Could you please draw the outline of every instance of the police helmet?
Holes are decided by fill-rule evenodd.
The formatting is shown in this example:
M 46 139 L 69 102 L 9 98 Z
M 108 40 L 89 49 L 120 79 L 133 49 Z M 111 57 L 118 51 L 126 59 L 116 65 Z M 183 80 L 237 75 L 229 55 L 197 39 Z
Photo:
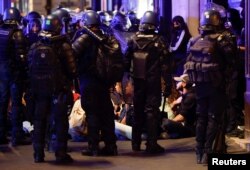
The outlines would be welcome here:
M 127 16 L 128 16 L 130 20 L 134 20 L 137 19 L 137 14 L 133 11 L 129 11 L 127 12 Z
M 111 22 L 111 28 L 119 31 L 128 31 L 131 26 L 131 22 L 128 17 L 124 14 L 120 12 L 117 12 L 114 16 Z
M 97 13 L 96 11 L 91 10 L 87 10 L 87 11 L 83 13 L 82 20 L 81 20 L 84 26 L 90 27 L 95 26 L 99 26 L 100 24 L 100 17 Z
M 26 33 L 32 32 L 32 28 L 35 26 L 38 27 L 38 31 L 37 29 L 38 33 L 41 29 L 42 25 L 42 19 L 41 15 L 37 12 L 35 11 L 31 11 L 33 12 L 29 12 L 25 18 L 25 19 L 24 23 L 25 22 L 27 26 L 27 30 Z
M 30 12 L 29 12 L 25 18 L 27 19 L 25 20 L 31 21 L 29 20 L 36 19 L 41 19 L 42 18 L 40 14 L 38 12 L 34 11 Z
M 200 28 L 201 31 L 218 31 L 224 27 L 224 23 L 226 20 L 226 11 L 224 7 L 220 5 L 216 4 L 212 2 L 210 2 L 206 4 L 204 10 L 203 8 L 203 12 L 201 13 Z
M 139 29 L 139 31 L 155 31 L 157 28 L 159 23 L 158 19 L 158 15 L 155 12 L 151 11 L 146 11 L 141 19 Z
M 63 25 L 63 34 L 68 33 L 69 33 L 71 23 L 72 19 L 71 15 L 70 14 L 66 9 L 60 8 L 58 9 L 57 9 L 51 14 L 58 16 L 61 21 Z
M 158 17 L 156 13 L 152 11 L 146 11 L 141 19 L 140 25 L 141 24 L 152 24 L 150 25 L 158 26 Z
M 61 32 L 63 26 L 62 22 L 57 15 L 56 15 L 50 14 L 52 15 L 48 15 L 44 20 L 42 26 L 42 30 L 45 31 L 53 33 L 57 35 L 59 35 Z
M 5 9 L 3 16 L 3 20 L 5 24 L 16 24 L 20 23 L 21 19 L 20 11 L 16 8 L 12 7 Z
M 208 10 L 204 12 L 202 17 L 201 20 L 200 25 L 200 29 L 203 31 L 215 31 L 219 29 L 223 26 L 222 18 L 219 12 L 215 10 Z
M 100 20 L 101 24 L 108 26 L 109 26 L 112 20 L 112 15 L 106 11 L 102 11 L 98 13 L 100 17 Z
M 133 11 L 129 11 L 127 14 L 128 17 L 130 21 L 132 26 L 131 26 L 134 30 L 136 28 L 137 31 L 140 23 L 140 21 L 137 17 L 137 14 Z
M 60 18 L 58 19 L 61 19 L 64 24 L 67 23 L 69 23 L 72 19 L 69 12 L 67 10 L 60 8 L 61 9 L 56 9 L 52 14 L 56 15 Z

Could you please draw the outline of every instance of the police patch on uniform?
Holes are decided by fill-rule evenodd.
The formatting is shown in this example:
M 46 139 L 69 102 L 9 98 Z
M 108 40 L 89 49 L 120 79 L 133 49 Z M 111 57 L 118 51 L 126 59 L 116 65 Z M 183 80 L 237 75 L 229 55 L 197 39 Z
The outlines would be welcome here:
M 45 58 L 46 56 L 46 54 L 45 53 L 41 53 L 41 58 Z
M 120 46 L 118 44 L 114 44 L 113 47 L 114 48 L 118 48 Z

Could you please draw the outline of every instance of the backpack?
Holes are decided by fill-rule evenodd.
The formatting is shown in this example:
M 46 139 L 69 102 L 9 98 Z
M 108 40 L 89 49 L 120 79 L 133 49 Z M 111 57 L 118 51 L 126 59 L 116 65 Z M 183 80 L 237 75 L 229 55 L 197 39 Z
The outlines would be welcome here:
M 29 75 L 30 79 L 31 91 L 35 94 L 37 94 L 45 96 L 50 96 L 52 95 L 59 90 L 60 90 L 60 86 L 63 84 L 63 80 L 61 68 L 61 65 L 58 54 L 56 54 L 55 49 L 55 45 L 49 43 L 41 42 L 43 41 L 38 41 L 38 42 L 32 45 L 28 55 L 29 65 Z
M 155 44 L 155 40 L 159 38 L 158 36 L 154 36 L 150 39 L 151 38 L 147 38 L 147 42 L 141 44 L 137 41 L 141 38 L 140 37 L 133 39 L 133 45 L 134 43 L 133 50 L 133 76 L 136 78 L 145 79 L 146 73 L 147 60 L 150 54 L 150 53 L 154 53 L 157 52 L 153 49 L 152 48 L 156 47 Z M 153 47 L 152 45 L 153 42 Z
M 106 41 L 104 43 L 102 42 L 99 44 L 98 51 L 96 59 L 96 68 L 98 77 L 109 85 L 112 85 L 116 83 L 121 81 L 123 76 L 124 71 L 124 67 L 122 54 L 120 46 L 118 41 L 113 37 L 107 37 Z

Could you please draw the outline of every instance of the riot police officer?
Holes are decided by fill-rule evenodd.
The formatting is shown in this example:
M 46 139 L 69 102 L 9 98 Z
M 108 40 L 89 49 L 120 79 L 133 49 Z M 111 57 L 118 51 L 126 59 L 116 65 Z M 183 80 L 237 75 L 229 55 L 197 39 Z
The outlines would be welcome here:
M 185 69 L 189 76 L 190 80 L 196 84 L 197 107 L 196 111 L 197 115 L 196 136 L 196 145 L 197 163 L 207 163 L 207 155 L 210 153 L 215 152 L 213 146 L 217 132 L 220 130 L 223 138 L 224 128 L 219 126 L 224 121 L 222 117 L 225 112 L 226 101 L 225 103 L 226 94 L 225 91 L 227 83 L 226 83 L 231 77 L 236 65 L 235 53 L 237 49 L 234 36 L 229 32 L 224 29 L 223 15 L 225 10 L 219 10 L 219 8 L 207 8 L 202 14 L 200 26 L 201 34 L 191 42 L 190 50 L 190 54 L 185 65 Z M 225 144 L 222 144 L 223 147 L 216 151 L 217 152 L 225 152 Z
M 134 35 L 137 32 L 133 31 L 130 31 L 131 23 L 128 16 L 120 12 L 116 12 L 110 24 L 113 34 L 115 37 L 119 42 L 121 46 L 122 52 L 125 55 L 126 52 L 128 47 L 128 43 Z M 133 106 L 133 82 L 131 78 L 126 78 L 129 76 L 124 76 L 124 78 L 122 81 L 122 91 L 124 100 L 126 104 L 125 105 L 126 111 L 128 112 Z
M 131 28 L 130 26 L 129 31 L 133 32 L 137 32 L 139 27 L 140 21 L 137 17 L 136 13 L 133 11 L 128 11 L 128 13 L 126 14 L 128 17 L 131 23 Z
M 100 28 L 100 20 L 99 16 L 94 10 L 89 10 L 84 13 L 81 21 L 86 28 L 91 31 L 91 35 L 85 31 L 73 44 L 73 48 L 77 55 L 79 64 L 79 76 L 80 84 L 81 100 L 81 104 L 86 113 L 87 126 L 88 130 L 88 149 L 82 152 L 82 154 L 91 156 L 104 155 L 114 156 L 118 154 L 117 151 L 114 121 L 114 117 L 113 106 L 111 102 L 109 90 L 110 86 L 102 81 L 96 73 L 98 68 L 96 66 L 96 60 L 98 53 L 98 48 L 101 44 L 106 42 L 99 42 L 96 38 L 98 37 L 100 38 L 105 37 Z M 99 150 L 99 138 L 100 130 L 103 137 L 105 147 Z M 116 47 L 120 46 L 117 42 Z
M 113 33 L 111 28 L 110 25 L 110 24 L 112 20 L 112 16 L 109 12 L 105 11 L 102 11 L 98 13 L 100 17 L 101 26 L 100 24 L 100 26 L 103 31 L 106 35 L 111 35 L 111 37 Z
M 11 99 L 11 116 L 12 130 L 11 134 L 12 136 L 11 141 L 13 146 L 21 144 L 25 144 L 23 137 L 22 126 L 22 103 L 23 83 L 23 79 L 25 78 L 27 66 L 26 57 L 26 44 L 25 38 L 22 31 L 19 27 L 21 17 L 18 9 L 12 7 L 5 9 L 3 17 L 3 23 L 0 27 L 0 90 L 0 143 L 3 144 L 8 142 L 6 136 L 6 132 L 7 110 L 10 99 Z
M 139 31 L 133 38 L 129 43 L 126 58 L 126 71 L 132 70 L 132 76 L 134 83 L 134 98 L 133 102 L 134 106 L 134 122 L 132 126 L 132 149 L 135 151 L 141 151 L 141 140 L 142 129 L 146 127 L 147 138 L 146 147 L 146 152 L 152 154 L 156 154 L 165 152 L 164 148 L 157 144 L 158 134 L 158 129 L 160 125 L 160 113 L 159 109 L 161 102 L 161 75 L 162 71 L 167 69 L 169 64 L 168 61 L 168 54 L 169 54 L 166 42 L 165 42 L 161 36 L 156 33 L 158 25 L 158 21 L 157 14 L 151 11 L 148 11 L 144 13 L 140 23 Z M 171 79 L 171 74 L 169 74 L 169 79 Z
M 128 46 L 128 42 L 131 38 L 133 36 L 134 32 L 128 32 L 130 27 L 131 27 L 131 23 L 128 17 L 122 13 L 121 12 L 117 12 L 114 16 L 110 24 L 110 26 L 112 29 L 113 33 L 115 37 L 119 42 L 121 46 L 123 54 L 126 50 Z
M 55 10 L 52 14 L 58 16 L 61 21 L 63 24 L 62 34 L 67 34 L 71 37 L 70 38 L 74 35 L 71 34 L 73 34 L 73 30 L 70 29 L 70 26 L 72 18 L 71 19 L 70 13 L 66 10 L 62 8 L 59 8 Z
M 25 21 L 26 28 L 24 33 L 27 40 L 27 49 L 29 49 L 33 43 L 37 42 L 39 39 L 39 32 L 41 31 L 42 19 L 41 15 L 37 12 L 36 11 L 32 11 L 27 14 L 27 15 L 23 20 L 24 23 Z M 33 122 L 32 117 L 33 117 L 34 107 L 33 98 L 30 92 L 29 86 L 29 82 L 26 82 L 27 86 L 26 86 L 24 98 L 26 103 L 26 119 L 30 121 L 31 122 Z
M 61 35 L 69 40 L 70 40 L 71 33 L 69 28 L 70 28 L 71 17 L 68 11 L 60 7 L 51 13 L 54 15 L 58 17 L 63 25 L 62 26 L 60 34 Z M 46 136 L 47 140 L 47 150 L 50 152 L 54 152 L 55 150 L 55 143 L 56 137 L 55 130 L 55 125 L 54 116 L 56 115 L 51 115 L 50 118 L 49 122 L 47 122 L 47 132 Z M 70 112 L 73 105 L 73 103 L 72 102 L 69 106 L 68 104 L 68 112 Z M 72 79 L 72 81 L 71 84 L 73 81 Z
M 29 52 L 29 75 L 31 86 L 31 92 L 34 99 L 35 106 L 34 121 L 33 143 L 34 153 L 34 161 L 37 163 L 44 162 L 45 133 L 46 129 L 46 125 L 51 114 L 52 115 L 55 122 L 56 143 L 55 150 L 56 163 L 69 163 L 74 160 L 67 154 L 68 124 L 67 106 L 72 100 L 70 88 L 70 83 L 76 74 L 76 67 L 75 58 L 70 43 L 65 35 L 60 35 L 63 25 L 60 19 L 54 15 L 48 15 L 45 19 L 42 25 L 42 30 L 40 34 L 40 39 L 37 43 L 33 44 Z M 44 63 L 42 61 L 46 59 L 49 60 Z M 56 72 L 57 76 L 53 76 Z M 52 66 L 49 64 L 52 63 Z
M 25 34 L 26 38 L 27 36 L 29 47 L 35 42 L 38 40 L 38 36 L 40 31 L 41 31 L 42 19 L 41 15 L 37 12 L 35 11 L 31 11 L 33 12 L 29 12 L 25 18 L 25 22 L 27 23 Z

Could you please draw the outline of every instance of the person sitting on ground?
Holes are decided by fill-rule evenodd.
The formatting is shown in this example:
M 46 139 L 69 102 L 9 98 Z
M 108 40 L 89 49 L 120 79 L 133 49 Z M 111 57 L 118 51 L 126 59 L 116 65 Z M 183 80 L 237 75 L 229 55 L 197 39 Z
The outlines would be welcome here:
M 174 80 L 181 83 L 178 86 L 179 89 L 182 89 L 182 98 L 177 111 L 176 110 L 176 115 L 172 120 L 164 118 L 162 124 L 162 129 L 168 134 L 169 138 L 177 138 L 190 137 L 195 135 L 195 119 L 196 111 L 195 113 L 196 108 L 195 89 L 193 85 L 189 80 L 188 74 L 184 74 L 179 77 L 174 77 Z
M 115 118 L 118 122 L 122 122 L 125 116 L 126 115 L 121 114 L 121 112 L 124 106 L 124 102 L 123 98 L 122 91 L 121 83 L 119 82 L 118 82 L 114 85 L 115 86 L 111 88 L 111 92 L 110 93 L 111 99 L 114 109 Z

